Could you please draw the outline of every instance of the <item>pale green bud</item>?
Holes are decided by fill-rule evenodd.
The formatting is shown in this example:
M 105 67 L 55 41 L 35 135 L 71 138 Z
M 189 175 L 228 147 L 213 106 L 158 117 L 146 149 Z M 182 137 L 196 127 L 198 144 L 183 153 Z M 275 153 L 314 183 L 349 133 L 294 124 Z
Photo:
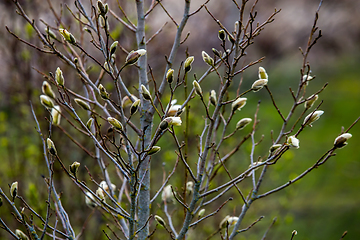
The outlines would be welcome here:
M 305 105 L 305 109 L 308 109 L 312 107 L 314 103 L 318 98 L 318 95 L 313 95 L 308 98 L 310 99 L 306 101 L 304 107 Z
M 242 110 L 240 109 L 246 105 L 247 98 L 238 98 L 232 103 L 231 107 L 232 105 L 232 111 L 235 112 L 237 110 Z
M 126 65 L 130 65 L 134 64 L 138 61 L 140 57 L 146 54 L 146 50 L 144 49 L 139 49 L 135 51 L 133 50 L 131 51 L 126 58 L 125 63 Z
M 193 61 L 194 61 L 194 57 L 192 56 L 191 56 L 187 58 L 184 63 L 184 67 L 185 73 L 189 72 L 191 70 Z
M 96 194 L 100 199 L 101 201 L 105 202 L 105 196 L 103 191 L 100 187 L 96 190 Z
M 255 92 L 259 91 L 260 90 L 266 85 L 267 85 L 268 81 L 267 79 L 260 79 L 256 81 L 255 81 L 252 86 L 251 89 Z
M 86 125 L 87 129 L 91 131 L 91 127 L 94 119 L 92 118 L 91 118 L 87 121 Z
M 97 205 L 95 199 L 91 193 L 90 192 L 86 192 L 85 195 L 85 202 L 88 207 L 93 208 L 97 207 Z
M 289 136 L 287 140 L 287 144 L 290 148 L 291 147 L 298 149 L 299 147 L 299 138 L 298 140 L 295 136 L 291 136 L 290 137 Z
M 199 84 L 195 79 L 193 82 L 193 86 L 195 90 L 195 93 L 201 97 L 202 97 L 202 90 Z
M 188 181 L 186 184 L 186 189 L 188 194 L 191 194 L 192 193 L 194 189 L 193 190 L 194 184 L 192 181 Z
M 136 113 L 139 107 L 140 103 L 140 99 L 138 99 L 131 105 L 130 110 L 130 115 L 132 115 Z
M 272 155 L 280 148 L 282 147 L 282 144 L 275 144 L 271 146 L 269 150 L 269 154 Z
M 123 131 L 123 126 L 120 121 L 119 121 L 116 119 L 112 117 L 108 117 L 107 119 L 110 124 L 115 128 L 121 131 L 122 129 Z
M 76 44 L 76 40 L 74 36 L 68 31 L 65 29 L 59 29 L 60 34 L 62 35 L 65 40 L 71 44 Z
M 56 35 L 52 30 L 47 27 L 46 26 L 45 31 L 51 38 L 56 39 L 57 39 Z
M 150 102 L 151 98 L 152 100 L 151 95 L 147 88 L 142 84 L 141 87 L 141 93 L 143 97 L 145 100 L 149 100 Z
M 61 110 L 60 106 L 56 105 L 56 107 L 55 105 L 53 109 L 52 107 L 51 113 L 52 119 L 52 123 L 54 126 L 58 126 L 60 125 L 61 115 Z
M 157 222 L 159 224 L 165 228 L 166 228 L 166 222 L 160 217 L 161 216 L 155 215 L 155 219 Z
M 174 200 L 174 198 L 172 190 L 171 185 L 166 185 L 168 186 L 165 186 L 163 190 L 161 195 L 162 201 L 164 201 L 168 203 L 173 202 Z
M 157 146 L 153 146 L 147 153 L 148 155 L 152 155 L 158 153 L 161 149 L 161 147 Z
M 40 95 L 40 103 L 47 108 L 52 109 L 54 107 L 54 103 L 51 98 L 46 95 Z
M 337 148 L 341 148 L 347 145 L 347 140 L 352 137 L 352 134 L 348 133 L 344 133 L 342 134 L 335 139 L 334 143 L 334 147 Z
M 268 79 L 268 76 L 265 69 L 263 67 L 259 67 L 258 73 L 259 77 L 259 79 Z
M 239 120 L 236 125 L 236 130 L 241 130 L 251 122 L 253 120 L 250 118 L 244 118 L 240 120 Z
M 173 78 L 174 69 L 170 69 L 167 71 L 166 78 L 169 84 L 171 84 L 173 82 L 174 76 Z
M 15 199 L 15 198 L 18 194 L 18 182 L 16 181 L 17 182 L 13 182 L 11 185 L 10 190 L 10 194 L 13 200 Z
M 21 240 L 29 240 L 29 239 L 25 233 L 18 229 L 15 230 L 15 235 Z
M 224 30 L 222 28 L 220 31 L 219 29 L 218 36 L 221 41 L 224 41 L 226 37 L 226 34 Z
M 210 103 L 215 106 L 217 102 L 216 91 L 215 90 L 211 90 L 210 93 L 209 100 L 210 98 Z
M 105 88 L 102 84 L 99 84 L 98 89 L 99 93 L 102 99 L 103 98 L 104 100 L 108 100 L 109 99 L 109 95 Z
M 77 98 L 74 99 L 74 100 L 79 106 L 85 110 L 89 111 L 91 108 L 89 104 L 81 99 Z
M 105 70 L 109 72 L 113 72 L 113 67 L 112 69 L 111 64 L 110 66 L 108 62 L 105 62 L 104 65 Z
M 42 85 L 42 92 L 46 95 L 54 99 L 55 98 L 55 94 L 51 88 L 51 85 L 46 81 L 44 81 Z
M 117 48 L 118 42 L 119 41 L 116 41 L 112 43 L 110 47 L 110 55 L 114 54 Z
M 55 75 L 55 79 L 58 84 L 58 85 L 63 86 L 64 86 L 64 79 L 63 74 L 60 68 L 58 67 L 56 70 Z
M 198 218 L 202 218 L 205 214 L 205 209 L 201 209 L 198 213 Z
M 53 142 L 50 138 L 47 138 L 47 148 L 50 153 L 50 154 L 55 155 L 57 155 L 57 152 L 55 146 Z
M 213 58 L 212 58 L 204 51 L 202 51 L 202 57 L 204 62 L 206 63 L 210 66 L 214 66 L 214 62 Z
M 79 167 L 80 167 L 80 163 L 76 161 L 74 163 L 70 165 L 69 169 L 71 173 L 74 173 L 72 174 L 76 177 L 77 172 Z
M 312 123 L 318 120 L 320 117 L 324 112 L 324 111 L 319 110 L 314 112 L 306 116 L 304 120 L 303 125 L 305 125 L 305 124 L 310 126 L 311 127 L 312 127 Z

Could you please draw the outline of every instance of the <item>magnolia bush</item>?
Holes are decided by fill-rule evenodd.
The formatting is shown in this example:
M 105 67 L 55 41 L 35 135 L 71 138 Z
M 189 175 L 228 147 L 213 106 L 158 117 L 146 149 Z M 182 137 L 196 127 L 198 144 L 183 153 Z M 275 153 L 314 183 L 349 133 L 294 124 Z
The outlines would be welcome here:
M 45 77 L 38 99 L 47 118 L 41 118 L 32 110 L 35 124 L 43 145 L 44 162 L 48 170 L 43 182 L 48 194 L 46 212 L 42 215 L 18 193 L 23 183 L 13 182 L 8 190 L 3 182 L 0 191 L 2 204 L 8 204 L 18 223 L 18 229 L 14 229 L 1 219 L 1 228 L 17 239 L 79 239 L 87 231 L 103 231 L 103 239 L 129 239 L 164 238 L 179 239 L 194 238 L 195 234 L 211 238 L 232 239 L 246 231 L 250 231 L 264 216 L 249 220 L 251 224 L 246 226 L 243 221 L 253 203 L 290 186 L 326 162 L 340 148 L 344 147 L 352 135 L 348 132 L 356 122 L 336 136 L 331 148 L 313 159 L 313 164 L 307 169 L 282 185 L 261 188 L 270 169 L 280 162 L 286 151 L 301 151 L 301 135 L 311 127 L 316 128 L 317 120 L 327 115 L 321 109 L 320 95 L 326 84 L 320 89 L 313 89 L 311 83 L 314 77 L 310 75 L 310 66 L 307 59 L 311 49 L 322 35 L 317 26 L 318 14 L 321 4 L 315 14 L 314 23 L 310 30 L 307 46 L 301 52 L 303 59 L 297 89 L 290 89 L 291 108 L 286 110 L 279 108 L 271 91 L 272 80 L 266 70 L 264 58 L 254 59 L 246 53 L 263 29 L 273 21 L 279 10 L 275 10 L 264 22 L 258 22 L 258 16 L 255 10 L 258 1 L 231 1 L 240 14 L 231 27 L 225 26 L 210 9 L 208 0 L 190 13 L 191 0 L 182 1 L 184 7 L 182 21 L 176 21 L 161 1 L 134 1 L 136 12 L 126 12 L 122 6 L 131 4 L 125 1 L 92 2 L 76 0 L 72 6 L 58 10 L 49 2 L 49 12 L 53 14 L 57 23 L 32 21 L 17 0 L 13 0 L 19 15 L 31 25 L 42 44 L 35 45 L 21 38 L 9 29 L 10 34 L 39 51 L 56 57 L 68 66 L 66 71 L 60 67 L 39 73 Z M 209 53 L 200 48 L 202 59 L 195 59 L 192 52 L 187 50 L 185 60 L 175 57 L 181 46 L 186 46 L 187 39 L 195 36 L 183 34 L 187 20 L 201 11 L 206 13 L 218 26 L 218 32 L 207 33 L 218 38 L 218 42 Z M 162 27 L 152 35 L 148 34 L 146 22 L 153 16 L 154 9 L 160 9 L 170 19 L 175 31 L 172 46 L 165 58 L 163 66 L 153 70 L 154 61 L 147 51 L 153 47 L 151 39 L 161 38 Z M 64 205 L 61 194 L 71 196 L 72 192 L 58 191 L 57 175 L 65 176 L 72 181 L 75 191 L 83 193 L 83 199 L 72 199 L 72 203 L 79 201 L 88 206 L 90 212 L 100 212 L 106 220 L 107 228 L 89 229 L 86 222 L 80 223 L 75 220 L 68 203 Z M 271 145 L 262 139 L 270 137 L 257 132 L 260 122 L 258 115 L 262 103 L 249 101 L 247 96 L 265 92 L 271 99 L 274 114 L 282 120 L 277 132 L 271 132 Z M 84 151 L 97 165 L 87 167 L 79 160 L 70 162 L 61 155 L 65 151 L 64 140 L 69 144 L 75 144 L 80 152 Z M 112 37 L 112 27 L 120 25 L 135 35 L 131 45 L 122 38 L 116 39 Z M 165 149 L 172 167 L 169 172 L 160 169 Z M 199 225 L 206 221 L 219 224 L 211 227 L 212 233 L 196 233 L 204 231 Z M 73 24 L 65 23 L 60 16 L 64 12 L 71 13 Z M 259 76 L 251 80 L 243 79 L 244 70 Z M 227 206 L 231 200 L 243 206 L 232 211 Z M 253 116 L 245 116 L 241 110 L 247 108 L 253 108 Z M 69 75 L 77 75 L 77 85 L 67 79 Z M 242 87 L 243 81 L 253 82 L 249 90 Z M 53 131 L 59 131 L 64 136 L 55 138 Z M 79 171 L 87 171 L 87 177 L 80 176 Z M 203 90 L 209 86 L 213 89 L 208 93 Z M 93 173 L 100 168 L 101 177 Z M 250 146 L 250 150 L 243 149 L 246 143 Z M 63 171 L 53 171 L 59 165 Z M 89 215 L 89 218 L 99 218 L 99 215 Z M 296 230 L 288 235 L 294 237 Z M 268 232 L 264 229 L 264 239 Z

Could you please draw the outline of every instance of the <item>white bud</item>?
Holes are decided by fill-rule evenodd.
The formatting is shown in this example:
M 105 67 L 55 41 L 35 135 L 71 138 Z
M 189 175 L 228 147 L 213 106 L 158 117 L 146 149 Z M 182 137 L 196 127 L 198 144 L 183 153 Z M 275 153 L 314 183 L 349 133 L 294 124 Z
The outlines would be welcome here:
M 313 112 L 306 116 L 304 120 L 303 125 L 305 125 L 305 124 L 310 126 L 311 127 L 312 127 L 312 123 L 318 120 L 320 117 L 324 112 L 325 111 L 320 110 Z
M 299 148 L 299 138 L 298 140 L 295 136 L 291 136 L 290 137 L 289 136 L 287 140 L 287 144 L 289 147 L 293 147 L 297 149 Z
M 237 110 L 241 110 L 241 108 L 245 106 L 247 99 L 248 98 L 238 98 L 232 103 L 231 107 L 232 105 L 232 111 L 235 112 Z
M 61 115 L 61 110 L 60 106 L 56 105 L 56 107 L 55 105 L 53 109 L 52 107 L 51 113 L 52 119 L 52 123 L 54 126 L 58 126 L 60 125 Z
M 256 80 L 252 85 L 251 89 L 255 92 L 259 91 L 260 90 L 266 85 L 267 85 L 268 81 L 267 79 L 258 79 L 260 80 Z
M 251 122 L 253 120 L 250 118 L 245 118 L 241 119 L 241 120 L 237 122 L 236 126 L 236 130 L 241 130 Z
M 347 140 L 352 137 L 352 134 L 348 133 L 344 133 L 342 134 L 335 139 L 334 143 L 334 147 L 337 148 L 341 148 L 347 145 Z
M 259 67 L 258 73 L 259 77 L 259 79 L 268 79 L 268 76 L 265 69 L 263 67 Z

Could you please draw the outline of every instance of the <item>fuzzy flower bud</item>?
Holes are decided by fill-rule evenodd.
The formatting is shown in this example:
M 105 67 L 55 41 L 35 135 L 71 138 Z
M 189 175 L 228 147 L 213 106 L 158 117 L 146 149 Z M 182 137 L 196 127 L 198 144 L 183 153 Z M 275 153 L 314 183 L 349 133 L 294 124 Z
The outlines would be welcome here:
M 213 48 L 212 49 L 212 53 L 213 51 L 214 55 L 220 57 L 221 56 L 219 51 L 217 49 Z
M 101 2 L 103 1 L 98 0 L 97 2 L 97 6 L 98 10 L 101 15 L 106 15 L 108 11 L 108 6 L 106 3 L 105 5 Z
M 49 36 L 50 37 L 54 39 L 57 39 L 56 35 L 52 30 L 47 27 L 46 26 L 45 31 Z
M 173 105 L 169 108 L 168 115 L 169 116 L 178 116 L 184 111 L 185 107 L 181 110 L 181 106 L 183 105 L 181 105 L 175 104 L 177 105 Z
M 60 125 L 61 115 L 61 110 L 60 106 L 57 105 L 53 107 L 51 111 L 52 123 L 54 126 L 58 126 Z
M 195 79 L 193 82 L 193 86 L 195 90 L 195 93 L 201 97 L 202 97 L 202 90 L 199 84 Z
M 42 85 L 42 90 L 43 94 L 44 94 L 54 99 L 55 98 L 55 94 L 51 88 L 51 85 L 46 81 L 44 81 Z
M 289 147 L 293 147 L 297 149 L 299 148 L 299 138 L 298 140 L 295 136 L 291 136 L 290 137 L 289 136 L 287 140 L 287 144 Z
M 40 95 L 40 103 L 45 107 L 49 109 L 52 109 L 54 107 L 54 103 L 51 98 L 46 95 Z
M 99 93 L 102 99 L 103 98 L 105 100 L 109 99 L 109 95 L 105 88 L 102 84 L 99 84 L 98 89 Z
M 50 138 L 47 138 L 47 147 L 50 153 L 50 154 L 54 155 L 58 154 L 57 153 L 55 146 L 53 142 Z
M 310 125 L 308 126 L 312 127 L 312 123 L 318 120 L 320 117 L 324 112 L 325 111 L 320 110 L 313 112 L 306 116 L 304 120 L 303 125 Z
M 65 40 L 71 44 L 76 44 L 76 40 L 74 36 L 68 31 L 65 29 L 59 29 L 60 34 L 63 36 L 64 40 Z
M 123 126 L 120 121 L 119 122 L 116 118 L 110 117 L 107 118 L 107 119 L 110 124 L 115 128 L 121 131 L 123 128 Z
M 122 100 L 122 107 L 125 108 L 132 105 L 133 103 L 131 99 L 130 100 L 129 96 L 124 96 Z M 134 101 L 134 102 L 138 100 L 138 98 L 134 95 L 131 94 L 131 96 Z
M 241 130 L 251 122 L 253 120 L 250 118 L 244 118 L 240 120 L 239 120 L 236 125 L 236 130 Z
M 201 209 L 198 213 L 198 218 L 202 218 L 205 214 L 205 209 Z
M 27 235 L 25 233 L 18 229 L 15 230 L 15 235 L 21 240 L 28 240 L 29 239 Z
M 232 103 L 231 108 L 232 106 L 232 111 L 235 112 L 237 110 L 241 110 L 241 108 L 245 106 L 247 99 L 248 98 L 238 98 Z
M 223 229 L 221 228 L 226 228 L 228 224 L 228 219 L 231 217 L 228 215 L 220 222 L 219 227 L 219 228 Z
M 100 199 L 101 201 L 105 202 L 105 196 L 103 191 L 100 187 L 96 190 L 96 194 Z
M 126 65 L 130 65 L 134 64 L 138 61 L 140 57 L 146 54 L 146 50 L 144 49 L 140 49 L 136 51 L 132 50 L 128 55 L 126 58 L 125 63 Z
M 193 61 L 194 61 L 194 57 L 192 56 L 191 56 L 187 58 L 184 63 L 184 67 L 185 73 L 189 72 L 191 70 Z
M 164 119 L 160 125 L 160 128 L 163 130 L 167 128 L 168 125 L 179 126 L 181 126 L 182 122 L 180 117 L 168 117 Z M 161 126 L 164 121 L 167 122 L 167 126 L 163 129 L 161 127 Z M 162 125 L 166 125 L 165 123 Z
M 86 102 L 78 98 L 75 98 L 74 100 L 79 106 L 85 110 L 89 110 L 91 109 L 89 104 Z
M 140 103 L 140 99 L 138 99 L 131 105 L 130 110 L 130 115 L 132 115 L 136 113 L 139 107 Z
M 232 226 L 236 224 L 239 219 L 238 217 L 234 216 L 230 217 L 229 217 L 227 221 L 229 224 L 229 226 Z
M 215 90 L 211 90 L 210 93 L 209 99 L 211 104 L 215 106 L 217 102 L 216 91 Z
M 213 58 L 212 58 L 204 51 L 202 51 L 202 57 L 204 62 L 206 63 L 210 66 L 214 66 L 214 62 Z
M 163 190 L 161 195 L 162 201 L 167 201 L 165 202 L 169 203 L 174 201 L 174 198 L 172 190 L 171 185 L 167 185 Z
M 259 77 L 259 79 L 268 79 L 268 76 L 265 69 L 263 67 L 259 67 L 258 73 Z
M 142 84 L 141 87 L 141 93 L 143 97 L 145 100 L 149 100 L 150 102 L 151 98 L 152 100 L 151 95 L 148 89 Z
M 95 200 L 93 196 L 90 192 L 86 192 L 85 195 L 85 202 L 88 207 L 93 208 L 97 207 L 97 205 Z
M 115 41 L 111 44 L 110 49 L 110 55 L 114 54 L 117 48 L 118 42 L 119 41 Z
M 190 181 L 186 183 L 186 189 L 188 194 L 191 194 L 192 193 L 194 189 L 193 190 L 194 184 L 192 181 Z
M 253 83 L 251 89 L 254 91 L 252 92 L 256 92 L 260 90 L 266 85 L 267 85 L 268 81 L 267 79 L 259 79 L 257 80 Z
M 226 37 L 225 31 L 222 29 L 220 30 L 219 30 L 218 34 L 218 38 L 222 41 L 224 41 Z
M 92 118 L 91 118 L 87 121 L 86 126 L 88 130 L 91 130 L 91 127 L 94 119 Z
M 174 69 L 170 69 L 167 71 L 166 78 L 168 83 L 171 84 L 173 82 L 174 76 L 173 78 Z
M 271 146 L 269 150 L 269 153 L 271 157 L 280 147 L 281 149 L 282 144 L 275 144 Z
M 101 188 L 107 192 L 110 193 L 110 191 L 109 187 L 106 182 L 107 181 L 101 181 L 99 185 L 100 185 L 100 189 Z M 111 190 L 114 192 L 116 189 L 116 185 L 112 183 L 110 183 L 111 185 Z
M 64 86 L 64 79 L 63 74 L 60 68 L 58 67 L 56 70 L 55 75 L 55 79 L 58 84 L 58 85 L 63 86 Z
M 304 106 L 306 110 L 307 109 L 308 109 L 312 107 L 314 103 L 318 98 L 318 95 L 313 95 L 308 98 L 310 99 L 306 101 Z
M 69 169 L 71 173 L 74 173 L 72 174 L 76 177 L 77 172 L 80 165 L 80 163 L 76 161 L 74 163 L 70 165 Z
M 160 216 L 156 215 L 154 217 L 158 224 L 159 224 L 165 228 L 166 228 L 166 223 Z
M 334 143 L 334 147 L 337 148 L 341 148 L 347 145 L 347 140 L 352 137 L 352 134 L 348 133 L 344 133 L 342 134 L 335 139 Z
M 308 85 L 309 81 L 313 80 L 315 78 L 309 75 L 303 75 L 302 81 L 307 83 L 305 84 Z
M 153 146 L 148 152 L 148 153 L 146 154 L 151 155 L 158 153 L 161 149 L 161 147 L 157 146 Z
M 105 70 L 109 72 L 113 72 L 113 68 L 111 66 L 108 62 L 105 62 L 103 66 L 104 66 Z
M 16 181 L 17 182 L 13 182 L 11 185 L 10 190 L 10 194 L 13 199 L 13 202 L 15 198 L 18 194 L 18 182 Z

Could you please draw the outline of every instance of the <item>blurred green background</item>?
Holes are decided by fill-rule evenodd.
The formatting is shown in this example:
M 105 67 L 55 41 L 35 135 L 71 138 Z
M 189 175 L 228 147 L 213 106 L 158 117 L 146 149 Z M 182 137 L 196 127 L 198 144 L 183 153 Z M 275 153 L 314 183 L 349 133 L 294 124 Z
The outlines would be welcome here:
M 47 171 L 43 157 L 42 147 L 30 109 L 30 100 L 33 104 L 44 134 L 47 135 L 48 124 L 45 119 L 48 115 L 39 102 L 43 78 L 35 69 L 45 72 L 54 72 L 59 65 L 63 71 L 68 86 L 81 93 L 81 84 L 75 72 L 66 66 L 54 56 L 41 54 L 16 40 L 5 30 L 4 25 L 29 42 L 41 46 L 30 26 L 15 13 L 15 7 L 10 0 L 0 0 L 0 111 L 0 187 L 7 193 L 9 184 L 18 180 L 20 195 L 41 214 L 45 215 L 47 194 L 42 174 L 47 178 Z M 359 77 L 360 49 L 358 44 L 360 40 L 360 20 L 357 14 L 360 3 L 355 0 L 341 1 L 325 0 L 320 12 L 319 27 L 324 35 L 315 46 L 309 57 L 312 74 L 316 76 L 307 89 L 308 96 L 319 89 L 328 81 L 328 86 L 318 98 L 324 101 L 320 109 L 325 112 L 319 121 L 315 122 L 313 128 L 306 128 L 300 136 L 300 149 L 287 152 L 279 163 L 270 168 L 260 192 L 264 192 L 278 186 L 295 177 L 310 166 L 327 150 L 331 148 L 335 138 L 341 131 L 341 127 L 348 128 L 360 114 L 360 82 Z M 270 231 L 267 239 L 289 239 L 294 228 L 298 231 L 297 239 L 339 239 L 344 231 L 348 231 L 347 239 L 357 239 L 360 235 L 360 155 L 357 149 L 360 144 L 360 125 L 356 125 L 351 131 L 353 137 L 345 148 L 336 152 L 336 156 L 298 182 L 285 190 L 254 203 L 243 223 L 244 228 L 261 216 L 266 217 L 250 230 L 238 236 L 238 239 L 260 239 L 275 217 L 277 221 Z M 260 1 L 257 8 L 259 22 L 264 21 L 275 8 L 282 9 L 272 24 L 268 25 L 248 51 L 243 65 L 262 56 L 267 56 L 261 65 L 265 67 L 269 76 L 269 86 L 281 111 L 285 114 L 293 102 L 288 87 L 295 89 L 298 83 L 302 58 L 298 47 L 305 47 L 319 1 L 301 0 L 271 0 Z M 181 61 L 185 59 L 185 49 L 196 58 L 192 72 L 199 76 L 206 70 L 201 58 L 201 50 L 211 53 L 211 48 L 220 48 L 217 36 L 218 27 L 204 10 L 189 20 L 185 33 L 189 31 L 190 35 L 177 56 L 176 72 Z M 270 132 L 278 133 L 281 122 L 265 90 L 247 95 L 248 103 L 233 119 L 233 127 L 241 117 L 253 117 L 257 101 L 261 100 L 259 114 L 260 124 L 256 134 L 257 141 L 264 134 L 264 141 L 256 150 L 255 156 L 264 156 L 271 144 Z M 169 53 L 175 28 L 159 7 L 149 18 L 148 33 L 150 37 L 165 21 L 169 21 L 163 32 L 152 41 L 148 49 L 149 63 L 159 80 L 164 68 L 164 55 Z M 91 210 L 85 206 L 83 195 L 63 173 L 59 166 L 55 166 L 55 179 L 57 190 L 61 192 L 65 207 L 71 214 L 75 230 L 79 232 Z M 53 128 L 53 134 L 59 154 L 67 166 L 76 160 L 87 166 L 97 180 L 101 181 L 101 173 L 94 160 L 81 151 L 58 129 Z M 219 200 L 224 201 L 231 196 L 236 196 L 234 200 L 218 213 L 217 217 L 198 225 L 195 231 L 190 231 L 189 239 L 203 239 L 215 231 L 221 219 L 227 215 L 237 215 L 241 212 L 242 201 L 234 190 Z M 173 142 L 164 137 L 159 143 L 163 150 L 152 158 L 154 192 L 161 184 L 163 171 L 171 171 L 175 160 Z M 231 30 L 238 16 L 232 1 L 222 1 L 220 9 L 216 0 L 209 3 L 209 10 Z M 20 1 L 42 31 L 44 27 L 39 18 L 56 25 L 45 1 L 25 1 Z M 105 227 L 107 219 L 95 210 L 82 239 L 106 239 L 101 232 Z M 251 143 L 247 142 L 228 165 L 234 175 L 246 169 L 249 164 L 249 155 Z M 135 47 L 132 33 L 110 18 L 113 37 L 129 50 Z M 201 115 L 203 109 L 195 102 L 191 104 L 193 139 L 200 133 L 203 127 Z M 176 20 L 180 20 L 183 1 L 170 0 L 163 3 Z M 18 228 L 20 224 L 11 216 L 9 205 L 5 204 L 0 209 L 0 217 L 13 229 Z M 257 65 L 244 72 L 242 89 L 248 89 L 257 77 Z M 202 86 L 204 93 L 218 88 L 216 76 L 211 74 Z M 129 86 L 136 86 L 136 68 L 125 70 L 123 77 Z M 223 150 L 229 149 L 251 129 L 246 128 L 227 144 Z M 169 182 L 180 190 L 183 183 L 183 174 L 178 174 Z M 93 187 L 85 168 L 80 168 L 79 177 Z M 238 186 L 247 193 L 252 186 L 249 178 Z M 91 140 L 79 136 L 79 142 L 93 151 Z M 164 216 L 160 208 L 160 197 L 152 208 L 153 213 Z M 129 12 L 134 9 L 133 1 L 120 1 Z M 64 10 L 63 21 L 70 25 L 71 15 Z M 218 202 L 207 207 L 207 214 L 214 210 L 222 203 Z M 9 233 L 0 230 L 0 239 L 10 239 Z M 99 68 L 94 65 L 89 75 L 95 78 Z M 192 10 L 196 9 L 204 1 L 194 0 Z M 232 91 L 236 91 L 240 76 L 235 79 Z M 77 134 L 64 122 L 64 126 L 72 135 Z M 217 180 L 220 184 L 227 180 L 226 175 L 222 172 L 223 179 Z M 173 213 L 181 220 L 183 211 Z M 167 236 L 165 230 L 157 229 L 158 233 Z M 51 1 L 58 10 L 60 4 L 55 1 Z M 110 4 L 120 14 L 115 2 Z M 190 159 L 194 159 L 196 152 L 194 148 Z M 119 180 L 114 182 L 119 188 L 122 184 Z M 106 86 L 110 92 L 112 86 L 109 82 Z M 72 9 L 73 2 L 65 1 Z M 73 24 L 74 33 L 79 27 Z M 126 58 L 123 53 L 118 59 Z M 176 130 L 181 134 L 183 127 Z M 198 143 L 192 139 L 191 145 Z M 218 234 L 213 239 L 220 239 Z

